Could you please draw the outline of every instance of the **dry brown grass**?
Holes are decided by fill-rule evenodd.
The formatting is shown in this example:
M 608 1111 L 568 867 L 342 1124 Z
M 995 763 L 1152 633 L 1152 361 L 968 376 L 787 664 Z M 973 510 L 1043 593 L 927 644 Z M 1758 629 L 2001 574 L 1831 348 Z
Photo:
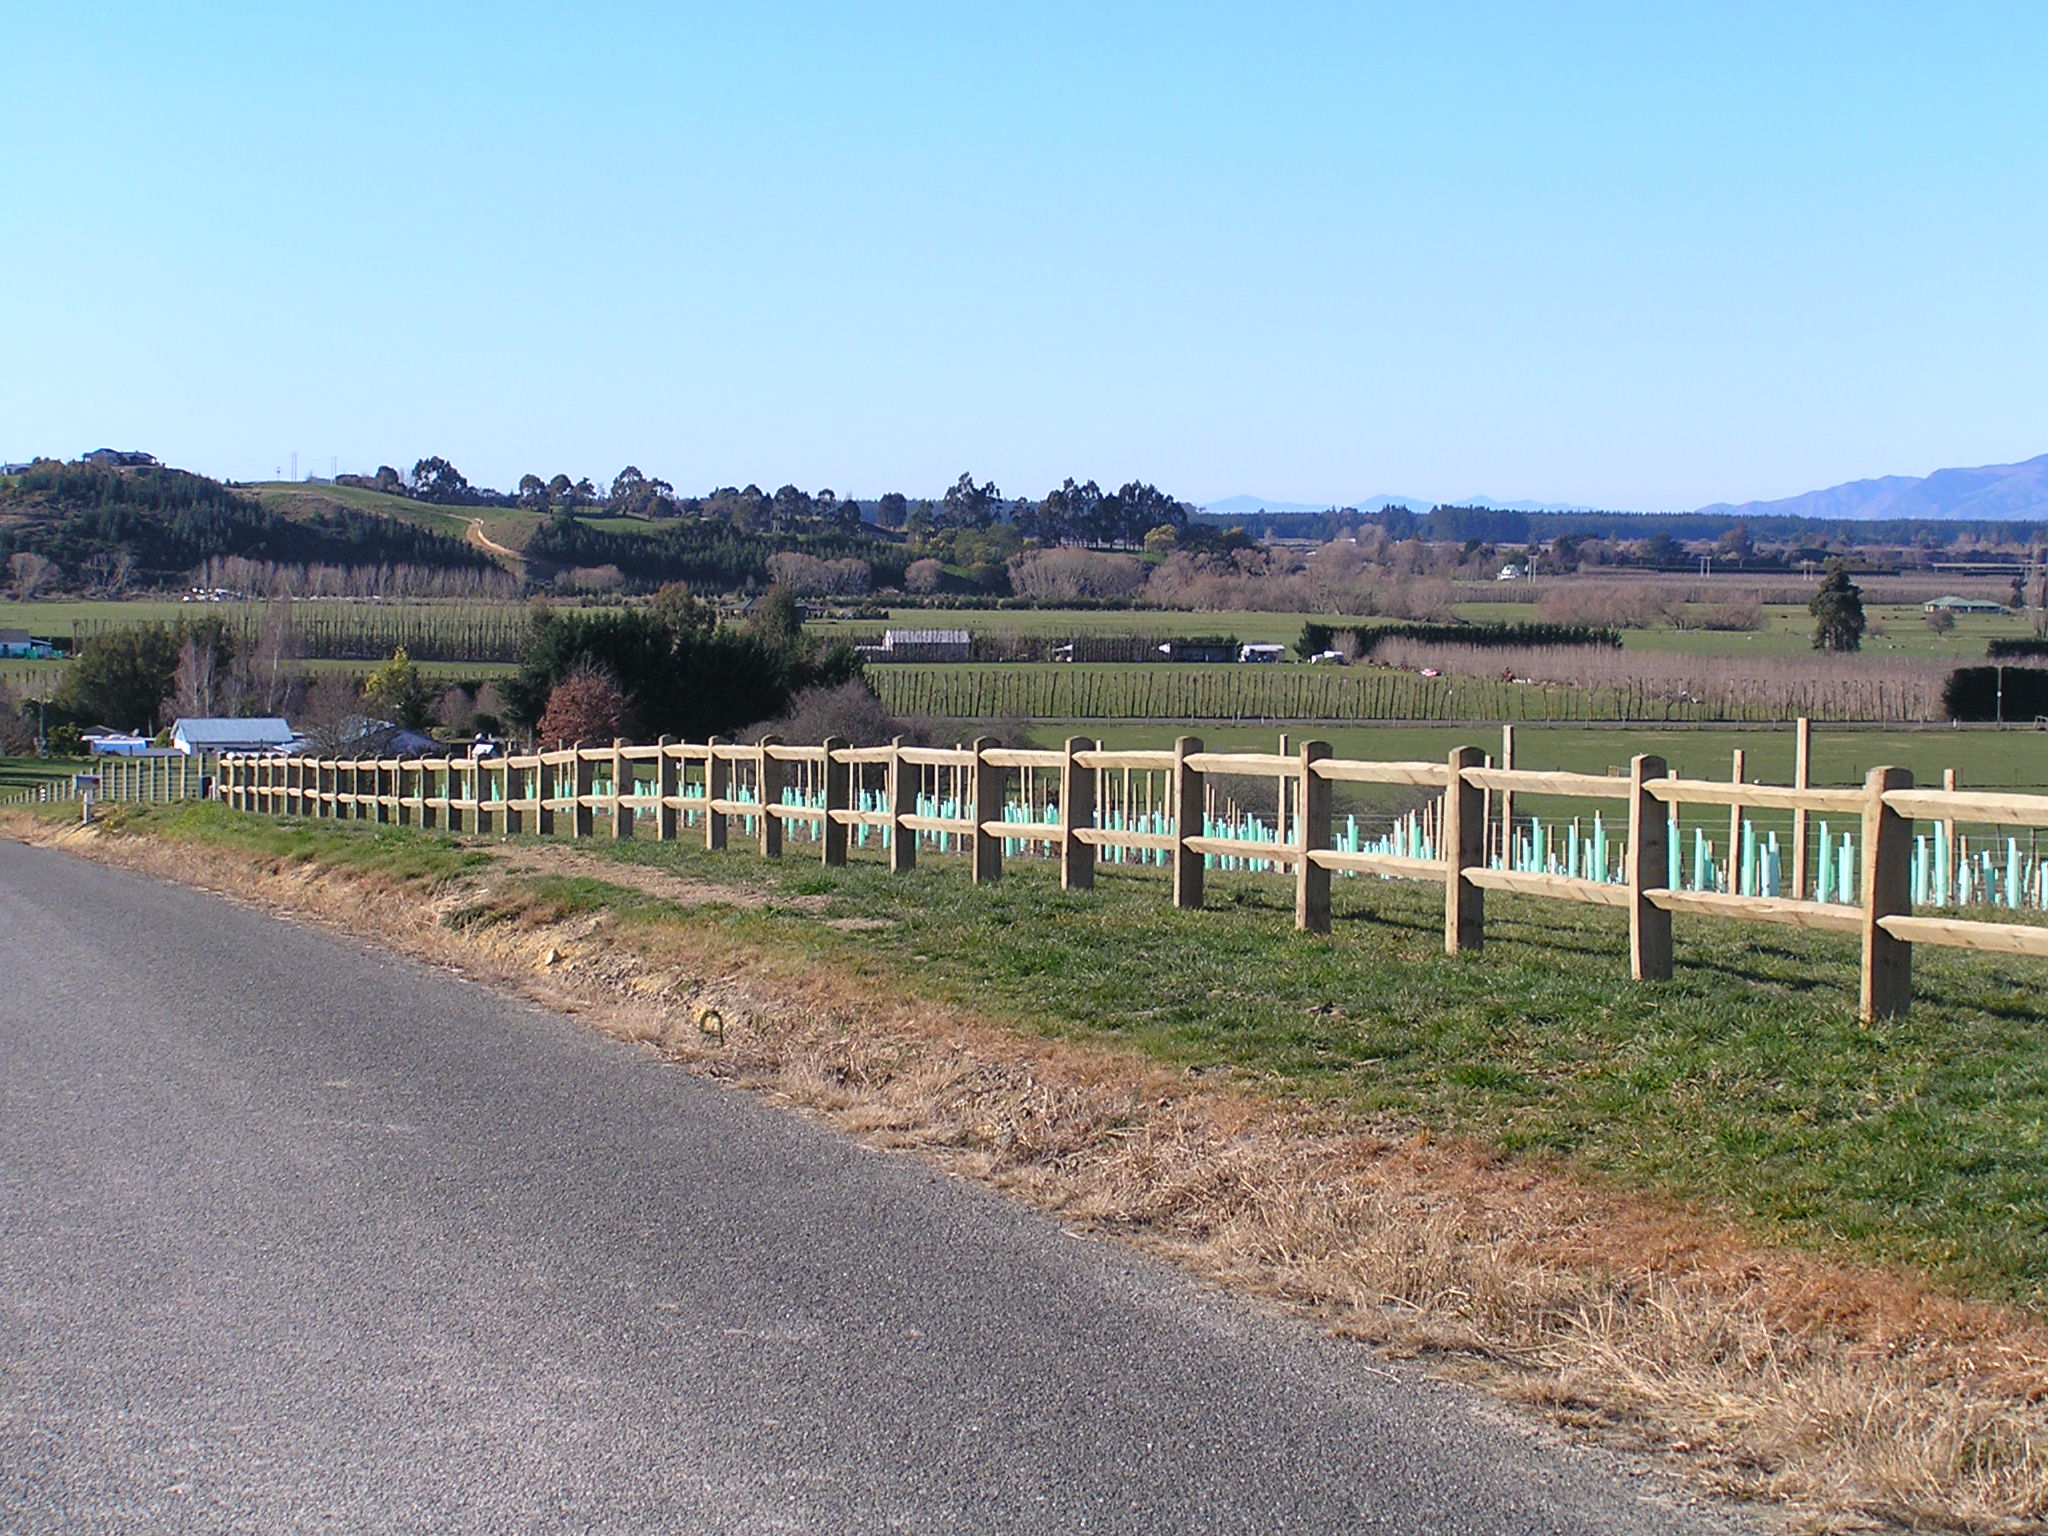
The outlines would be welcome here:
M 572 1010 L 594 1026 L 659 1049 L 691 1071 L 758 1090 L 880 1144 L 914 1151 L 1234 1286 L 1312 1314 L 1339 1333 L 1435 1361 L 1571 1426 L 1672 1457 L 1709 1488 L 1776 1501 L 1804 1529 L 1869 1529 L 1873 1523 L 1969 1532 L 2038 1530 L 2048 1510 L 2048 1328 L 2015 1313 L 1943 1296 L 1912 1278 L 1763 1249 L 1716 1222 L 1475 1147 L 1357 1123 L 1229 1081 L 1173 1073 L 1116 1050 L 1052 1042 L 892 992 L 875 982 L 694 929 L 616 928 L 602 915 L 550 923 L 536 917 L 460 931 L 423 918 L 498 900 L 518 909 L 518 872 L 505 868 L 426 904 L 416 895 L 219 851 L 68 832 L 79 852 L 327 921 Z M 528 866 L 619 880 L 620 868 L 565 849 L 534 850 Z M 684 903 L 735 899 L 734 891 L 658 877 L 637 884 Z M 697 1027 L 707 1006 L 726 1021 L 722 1043 Z

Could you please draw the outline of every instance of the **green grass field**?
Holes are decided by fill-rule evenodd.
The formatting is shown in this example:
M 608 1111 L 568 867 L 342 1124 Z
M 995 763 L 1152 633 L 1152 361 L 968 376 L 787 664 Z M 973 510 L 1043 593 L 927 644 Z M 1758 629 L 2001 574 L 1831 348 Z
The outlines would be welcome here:
M 1734 1220 L 1764 1240 L 1850 1258 L 1918 1265 L 1958 1290 L 2038 1309 L 2047 1306 L 2048 1054 L 2040 1027 L 2048 964 L 1923 949 L 1911 1018 L 1868 1028 L 1856 1023 L 1857 949 L 1848 939 L 1680 918 L 1677 979 L 1649 986 L 1627 981 L 1622 914 L 1493 896 L 1485 952 L 1451 961 L 1441 954 L 1441 895 L 1427 888 L 1367 880 L 1337 881 L 1335 932 L 1320 939 L 1293 930 L 1290 886 L 1281 878 L 1211 875 L 1209 911 L 1175 912 L 1159 875 L 1108 868 L 1093 893 L 1062 893 L 1045 864 L 1012 863 L 998 887 L 972 888 L 960 860 L 929 856 L 911 876 L 893 876 L 868 852 L 843 871 L 818 868 L 795 843 L 783 864 L 674 844 L 586 843 L 590 853 L 762 891 L 766 903 L 676 907 L 623 887 L 577 881 L 579 906 L 609 905 L 687 949 L 693 933 L 728 935 L 872 978 L 880 991 L 925 996 L 1050 1036 L 1121 1042 L 1175 1066 L 1240 1071 L 1264 1086 L 1317 1097 L 1366 1119 L 1477 1137 L 1509 1154 L 1558 1161 L 1597 1181 L 1672 1197 Z M 402 830 L 268 821 L 207 806 L 120 813 L 164 833 L 290 858 L 384 868 L 427 883 L 475 872 L 490 846 Z M 841 916 L 867 920 L 858 932 L 826 926 Z
M 61 758 L 49 759 L 0 757 L 0 801 L 21 790 L 31 788 L 40 783 L 65 780 L 73 773 L 86 770 L 87 760 Z
M 900 608 L 888 610 L 885 619 L 819 619 L 806 627 L 822 635 L 867 634 L 886 628 L 964 628 L 976 634 L 1011 634 L 1041 636 L 1156 634 L 1181 637 L 1233 635 L 1242 643 L 1280 643 L 1292 646 L 1307 621 L 1338 624 L 1372 624 L 1370 619 L 1338 618 L 1296 613 L 1199 612 L 1162 610 L 956 610 Z
M 1686 778 L 1727 779 L 1734 749 L 1744 750 L 1747 780 L 1791 784 L 1796 747 L 1794 727 L 1547 727 L 1521 724 L 1514 729 L 1517 767 L 1624 775 L 1634 754 L 1654 753 Z M 1812 782 L 1840 786 L 1861 784 L 1872 766 L 1909 767 L 1918 782 L 1940 783 L 1943 768 L 1955 767 L 1963 787 L 2048 789 L 2048 732 L 1980 727 L 1900 731 L 1861 727 L 1814 727 Z M 1454 747 L 1471 745 L 1498 756 L 1503 742 L 1498 726 L 1302 725 L 1284 731 L 1266 726 L 1199 725 L 1091 722 L 1034 722 L 1030 734 L 1036 743 L 1052 748 L 1071 736 L 1099 738 L 1115 749 L 1165 749 L 1181 734 L 1197 734 L 1209 750 L 1273 752 L 1284 738 L 1292 751 L 1308 740 L 1327 741 L 1337 756 L 1387 761 L 1443 761 Z
M 1368 626 L 1389 621 L 1296 613 L 1195 612 L 1162 610 L 969 610 L 889 609 L 886 619 L 829 619 L 814 621 L 810 627 L 824 634 L 870 633 L 883 628 L 965 628 L 974 633 L 1044 636 L 1150 634 L 1181 636 L 1230 634 L 1244 643 L 1295 643 L 1305 622 Z M 1866 638 L 1866 650 L 1873 655 L 1952 657 L 1958 665 L 1982 658 L 1988 640 L 2031 636 L 2031 627 L 2020 615 L 1964 615 L 1949 635 L 1937 635 L 1926 626 L 1924 612 L 1916 606 L 1872 604 L 1866 614 L 1884 630 Z M 1765 628 L 1755 632 L 1662 628 L 1622 631 L 1623 649 L 1723 656 L 1798 656 L 1811 652 L 1812 618 L 1802 606 L 1775 605 L 1764 608 Z M 1531 604 L 1468 603 L 1453 605 L 1456 617 L 1475 624 L 1535 622 L 1539 616 Z
M 464 540 L 472 518 L 493 541 L 518 550 L 540 521 L 538 515 L 517 509 L 490 506 L 446 508 L 357 487 L 307 482 L 260 482 L 251 487 L 264 505 L 288 517 L 299 517 L 333 504 L 393 518 Z

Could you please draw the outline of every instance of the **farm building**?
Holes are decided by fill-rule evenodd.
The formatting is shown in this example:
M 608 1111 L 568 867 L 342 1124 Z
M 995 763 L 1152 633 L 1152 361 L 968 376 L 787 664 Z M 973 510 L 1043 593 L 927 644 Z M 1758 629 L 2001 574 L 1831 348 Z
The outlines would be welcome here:
M 80 736 L 90 755 L 133 757 L 157 755 L 160 750 L 155 748 L 151 737 L 138 733 L 117 731 L 107 727 L 100 726 L 83 731 Z
M 1240 647 L 1237 660 L 1242 663 L 1278 663 L 1284 660 L 1287 648 L 1282 644 L 1259 643 L 1247 643 Z
M 1924 604 L 1924 611 L 1931 613 L 1941 611 L 1959 614 L 1994 614 L 2006 612 L 2004 605 L 1994 601 L 1978 599 L 1969 599 L 1953 595 L 1936 598 Z
M 0 658 L 15 659 L 48 659 L 58 654 L 51 642 L 34 638 L 26 630 L 14 629 L 0 629 Z
M 964 629 L 917 629 L 913 630 L 886 630 L 880 647 L 860 647 L 863 659 L 906 662 L 938 662 L 969 661 L 973 655 L 970 632 Z
M 236 753 L 272 753 L 285 751 L 295 743 L 296 738 L 288 722 L 280 717 L 253 717 L 249 718 L 179 718 L 171 727 L 171 737 L 174 748 L 185 755 Z
M 1233 662 L 1238 659 L 1238 646 L 1234 640 L 1215 638 L 1211 639 L 1181 639 L 1165 642 L 1157 647 L 1158 652 L 1168 661 L 1198 663 L 1216 663 Z

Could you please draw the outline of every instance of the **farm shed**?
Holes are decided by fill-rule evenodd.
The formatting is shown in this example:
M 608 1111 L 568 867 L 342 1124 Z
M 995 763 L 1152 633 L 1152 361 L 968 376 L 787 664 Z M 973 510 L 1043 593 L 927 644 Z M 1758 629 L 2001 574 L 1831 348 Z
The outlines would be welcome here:
M 1924 604 L 1924 611 L 1929 613 L 1944 611 L 1960 614 L 1994 614 L 2006 612 L 2004 605 L 1994 601 L 1949 595 L 1937 598 Z
M 1233 662 L 1238 659 L 1238 647 L 1234 639 L 1173 639 L 1158 646 L 1159 653 L 1168 661 L 1196 663 L 1220 663 Z
M 23 629 L 0 629 L 0 658 L 17 659 L 49 659 L 56 654 L 53 644 L 49 641 L 37 640 Z
M 1240 648 L 1237 660 L 1242 663 L 1278 663 L 1285 659 L 1286 649 L 1285 645 L 1265 643 L 1247 643 Z
M 888 661 L 933 662 L 968 661 L 973 656 L 970 632 L 964 629 L 886 630 L 878 655 L 873 647 L 867 653 L 876 659 Z
M 117 731 L 104 727 L 95 727 L 82 733 L 82 739 L 90 755 L 135 757 L 157 755 L 152 738 L 143 734 Z
M 171 727 L 173 747 L 184 755 L 281 752 L 294 745 L 296 738 L 288 722 L 280 717 L 253 717 L 249 718 L 179 718 Z

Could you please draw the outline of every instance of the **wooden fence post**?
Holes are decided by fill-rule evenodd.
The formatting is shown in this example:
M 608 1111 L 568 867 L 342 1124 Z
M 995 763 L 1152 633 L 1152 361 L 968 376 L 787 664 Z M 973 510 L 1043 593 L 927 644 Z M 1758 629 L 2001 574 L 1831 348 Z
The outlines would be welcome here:
M 1792 871 L 1788 891 L 1790 899 L 1805 900 L 1808 893 L 1809 813 L 1804 807 L 1794 809 L 1792 825 Z M 1802 790 L 1811 787 L 1811 719 L 1802 715 L 1796 721 L 1794 787 Z
M 1906 1015 L 1910 1005 L 1912 945 L 1890 935 L 1880 925 L 1882 918 L 1911 913 L 1912 822 L 1884 802 L 1886 791 L 1912 788 L 1913 777 L 1909 770 L 1879 766 L 1869 772 L 1863 821 L 1862 952 L 1860 1014 L 1865 1022 Z
M 673 738 L 663 734 L 658 741 L 656 792 L 661 802 L 656 813 L 656 836 L 658 841 L 673 841 L 678 836 L 679 814 L 675 801 L 679 795 L 679 759 Z
M 916 814 L 920 772 L 917 766 L 903 760 L 903 739 L 899 736 L 892 740 L 888 767 L 890 868 L 895 873 L 905 873 L 914 869 L 917 861 L 917 833 L 903 824 L 904 817 Z
M 520 785 L 519 775 L 509 755 L 497 760 L 497 768 L 502 784 L 500 806 L 500 834 L 508 837 L 524 831 L 523 800 L 515 794 Z
M 719 748 L 726 744 L 724 737 L 713 735 L 708 738 L 705 771 L 706 803 L 705 848 L 714 851 L 726 848 L 728 840 L 727 814 L 713 808 L 715 803 L 729 798 L 730 780 L 730 760 L 719 755 Z
M 1744 894 L 1741 887 L 1741 873 L 1743 808 L 1738 802 L 1730 805 L 1729 818 L 1729 839 L 1728 872 L 1725 888 L 1728 893 Z M 1737 747 L 1732 754 L 1732 782 L 1739 785 L 1745 781 L 1746 751 Z
M 1668 809 L 1648 792 L 1648 782 L 1665 777 L 1666 765 L 1661 756 L 1637 755 L 1631 761 L 1631 802 L 1626 873 L 1631 895 L 1629 926 L 1631 977 L 1639 981 L 1668 981 L 1672 975 L 1673 955 L 1671 914 L 1648 901 L 1647 892 L 1666 885 L 1669 874 L 1670 823 Z
M 986 832 L 986 824 L 1000 821 L 1007 796 L 1008 771 L 987 762 L 986 753 L 998 744 L 991 738 L 978 736 L 973 743 L 973 763 L 969 793 L 970 816 L 975 828 L 972 843 L 972 877 L 975 884 L 991 884 L 1000 879 L 1002 872 L 1002 841 L 1000 835 Z
M 1300 750 L 1300 786 L 1297 803 L 1296 922 L 1298 929 L 1319 935 L 1331 931 L 1331 870 L 1313 861 L 1312 852 L 1331 848 L 1334 784 L 1312 771 L 1315 763 L 1332 755 L 1330 746 L 1323 741 L 1304 742 Z
M 465 814 L 465 803 L 470 797 L 463 792 L 470 776 L 468 766 L 458 766 L 451 759 L 446 765 L 444 780 L 445 797 L 447 801 L 447 826 L 450 831 L 476 830 Z
M 537 754 L 533 780 L 534 796 L 534 831 L 537 836 L 548 837 L 555 834 L 555 812 L 552 802 L 558 798 L 557 784 L 558 780 L 557 767 L 543 752 Z
M 1512 790 L 1502 790 L 1499 795 L 1500 843 L 1501 864 L 1503 868 L 1512 869 L 1514 864 L 1513 828 L 1514 818 L 1514 794 Z M 1512 770 L 1515 766 L 1515 728 L 1513 724 L 1503 724 L 1502 729 L 1502 746 L 1497 765 L 1504 770 Z
M 1071 737 L 1065 740 L 1060 792 L 1061 823 L 1064 833 L 1061 848 L 1061 881 L 1063 890 L 1090 890 L 1094 885 L 1097 847 L 1076 835 L 1078 830 L 1095 826 L 1097 811 L 1099 770 L 1085 767 L 1076 760 L 1079 753 L 1096 750 L 1099 743 L 1083 737 Z
M 609 760 L 612 789 L 612 810 L 611 827 L 613 839 L 632 839 L 636 830 L 636 812 L 627 802 L 627 796 L 635 787 L 633 762 L 624 754 L 628 743 L 625 738 L 614 737 Z
M 586 839 L 594 836 L 594 808 L 590 801 L 595 793 L 596 749 L 586 749 L 580 741 L 574 745 L 573 776 L 573 789 L 574 803 L 572 811 L 571 836 L 576 839 Z
M 1956 834 L 1957 823 L 1951 816 L 1941 820 L 1942 865 L 1938 889 L 1949 903 L 1956 902 L 1956 879 L 1958 863 L 1958 848 Z M 1954 766 L 1943 769 L 1943 791 L 1953 793 L 1958 787 L 1958 774 Z
M 1445 865 L 1445 950 L 1450 956 L 1483 948 L 1484 920 L 1484 889 L 1465 880 L 1465 871 L 1484 863 L 1483 798 L 1480 789 L 1463 778 L 1464 769 L 1479 767 L 1484 754 L 1476 747 L 1456 747 L 1448 756 L 1449 777 L 1445 789 L 1441 822 L 1442 851 Z
M 756 778 L 759 807 L 759 850 L 764 858 L 779 859 L 783 852 L 783 826 L 781 818 L 771 814 L 771 808 L 782 804 L 784 764 L 773 755 L 772 749 L 781 744 L 778 738 L 766 735 L 759 743 Z
M 842 737 L 826 737 L 823 746 L 825 756 L 823 766 L 824 818 L 820 825 L 821 860 L 825 866 L 845 866 L 848 856 L 849 826 L 833 814 L 852 809 L 852 767 L 834 754 L 846 749 L 848 744 Z
M 1203 776 L 1188 765 L 1187 758 L 1204 750 L 1202 739 L 1185 735 L 1176 740 L 1172 772 L 1172 809 L 1174 834 L 1172 891 L 1174 907 L 1186 910 L 1200 909 L 1204 903 L 1205 856 L 1188 848 L 1188 840 L 1203 835 Z

